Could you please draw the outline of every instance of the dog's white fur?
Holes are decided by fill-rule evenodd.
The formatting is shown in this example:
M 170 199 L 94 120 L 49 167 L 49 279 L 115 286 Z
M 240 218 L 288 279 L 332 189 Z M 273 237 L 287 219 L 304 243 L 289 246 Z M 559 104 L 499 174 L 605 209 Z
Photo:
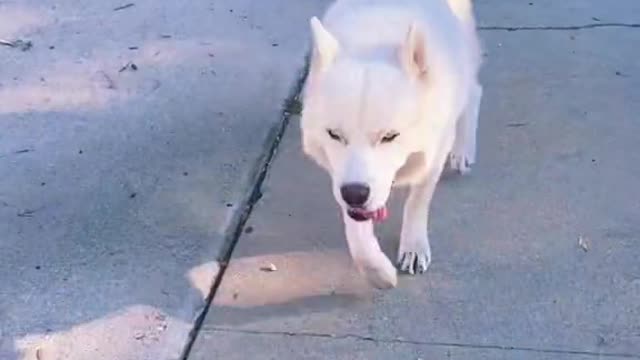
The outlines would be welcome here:
M 346 215 L 347 206 L 339 193 L 341 185 L 354 182 L 368 184 L 371 190 L 366 206 L 370 211 L 384 206 L 393 186 L 410 186 L 410 191 L 404 207 L 403 221 L 397 262 L 401 270 L 412 274 L 424 272 L 430 264 L 431 254 L 427 229 L 430 202 L 445 163 L 464 174 L 475 161 L 477 120 L 482 90 L 477 79 L 481 58 L 471 0 L 338 0 L 328 10 L 322 22 L 314 17 L 310 22 L 313 41 L 313 55 L 303 97 L 304 108 L 301 124 L 304 151 L 331 174 L 334 196 L 342 208 L 348 247 L 356 265 L 375 286 L 382 288 L 393 287 L 397 284 L 396 268 L 380 250 L 371 221 L 357 222 Z M 388 140 L 395 133 L 399 134 L 394 140 Z

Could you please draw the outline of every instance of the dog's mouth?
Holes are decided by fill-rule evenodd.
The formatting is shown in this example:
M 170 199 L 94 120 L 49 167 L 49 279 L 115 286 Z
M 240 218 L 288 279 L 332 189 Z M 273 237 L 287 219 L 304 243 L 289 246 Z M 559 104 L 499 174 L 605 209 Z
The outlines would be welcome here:
M 388 216 L 388 209 L 384 206 L 372 211 L 361 208 L 348 208 L 347 211 L 348 216 L 354 220 L 360 222 L 367 221 L 371 220 L 377 222 L 381 222 L 385 220 Z

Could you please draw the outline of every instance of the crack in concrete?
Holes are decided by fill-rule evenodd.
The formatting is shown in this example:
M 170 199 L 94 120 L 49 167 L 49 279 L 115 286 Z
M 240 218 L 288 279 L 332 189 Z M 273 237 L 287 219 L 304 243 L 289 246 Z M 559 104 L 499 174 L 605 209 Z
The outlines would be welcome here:
M 243 232 L 244 227 L 256 204 L 262 198 L 262 187 L 291 118 L 296 115 L 290 112 L 291 105 L 299 96 L 307 76 L 310 60 L 308 54 L 305 58 L 305 64 L 289 95 L 284 101 L 280 121 L 274 126 L 266 137 L 264 150 L 258 160 L 251 176 L 252 180 L 249 185 L 248 191 L 237 211 L 226 235 L 226 240 L 221 250 L 218 260 L 219 268 L 204 305 L 196 317 L 193 327 L 190 332 L 187 342 L 179 359 L 187 360 L 192 348 L 203 325 L 204 321 L 223 278 L 235 247 Z
M 640 354 L 618 353 L 599 352 L 582 350 L 570 350 L 515 346 L 492 344 L 479 344 L 456 342 L 434 341 L 423 341 L 399 338 L 380 338 L 355 334 L 333 334 L 327 333 L 305 332 L 275 331 L 264 331 L 245 329 L 234 329 L 210 326 L 200 330 L 204 332 L 216 332 L 255 335 L 299 337 L 303 337 L 338 340 L 352 340 L 388 344 L 415 345 L 437 347 L 447 347 L 471 349 L 483 350 L 516 351 L 564 355 L 573 355 L 592 356 L 602 358 L 615 358 L 640 359 Z
M 590 24 L 578 25 L 556 26 L 479 26 L 478 29 L 484 31 L 505 31 L 509 32 L 522 31 L 561 31 L 578 30 L 600 28 L 640 28 L 640 23 L 588 23 Z

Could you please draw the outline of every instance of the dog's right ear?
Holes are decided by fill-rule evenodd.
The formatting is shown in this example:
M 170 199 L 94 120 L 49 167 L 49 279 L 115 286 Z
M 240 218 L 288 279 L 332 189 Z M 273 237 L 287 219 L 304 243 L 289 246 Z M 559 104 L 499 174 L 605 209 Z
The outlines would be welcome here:
M 326 70 L 333 62 L 339 51 L 339 44 L 333 35 L 325 29 L 325 28 L 317 17 L 310 18 L 310 23 L 313 41 L 313 45 L 312 66 L 314 70 L 319 71 Z
M 428 71 L 426 48 L 424 35 L 416 23 L 412 23 L 409 28 L 406 35 L 405 40 L 399 50 L 399 59 L 406 72 L 412 76 L 420 79 L 424 79 Z

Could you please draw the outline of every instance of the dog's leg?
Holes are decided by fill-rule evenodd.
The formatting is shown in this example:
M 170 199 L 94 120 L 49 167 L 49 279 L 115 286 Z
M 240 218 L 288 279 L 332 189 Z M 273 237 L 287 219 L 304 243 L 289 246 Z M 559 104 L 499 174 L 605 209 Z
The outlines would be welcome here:
M 395 287 L 397 283 L 397 276 L 395 267 L 379 247 L 378 241 L 375 235 L 372 221 L 357 222 L 352 219 L 343 211 L 343 216 L 347 241 L 351 255 L 359 271 L 363 273 L 372 284 L 378 288 L 382 289 Z
M 431 261 L 431 252 L 428 235 L 428 219 L 431 200 L 443 169 L 446 158 L 447 152 L 443 153 L 435 157 L 432 168 L 425 178 L 418 183 L 411 186 L 404 208 L 403 221 L 400 240 L 398 256 L 398 265 L 401 271 L 412 274 L 425 272 L 429 266 Z
M 471 169 L 471 165 L 475 163 L 476 157 L 476 137 L 480 105 L 482 96 L 482 87 L 477 83 L 472 86 L 469 97 L 468 103 L 463 113 L 456 122 L 456 134 L 454 144 L 448 159 L 449 167 L 457 171 L 462 174 L 468 173 Z

